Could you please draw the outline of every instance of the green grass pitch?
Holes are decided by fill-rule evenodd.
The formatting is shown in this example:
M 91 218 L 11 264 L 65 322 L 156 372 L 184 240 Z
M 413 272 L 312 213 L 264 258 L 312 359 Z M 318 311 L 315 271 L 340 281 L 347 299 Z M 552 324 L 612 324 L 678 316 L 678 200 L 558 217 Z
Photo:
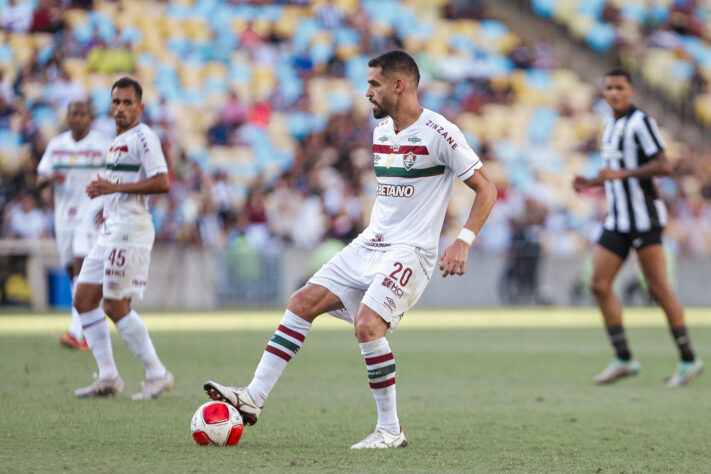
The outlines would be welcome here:
M 700 472 L 709 470 L 709 414 L 711 410 L 711 374 L 704 374 L 689 387 L 668 390 L 663 382 L 673 371 L 678 358 L 660 310 L 651 308 L 626 312 L 631 348 L 643 366 L 640 375 L 607 387 L 594 386 L 590 380 L 612 357 L 596 311 L 590 309 L 530 310 L 417 311 L 407 315 L 389 340 L 396 358 L 399 415 L 410 446 L 404 449 L 353 453 L 348 447 L 366 436 L 375 426 L 375 405 L 367 384 L 366 369 L 349 325 L 326 316 L 318 318 L 301 351 L 288 366 L 255 426 L 246 428 L 239 446 L 222 448 L 196 446 L 190 435 L 189 423 L 194 410 L 207 399 L 201 387 L 208 378 L 229 384 L 248 383 L 265 345 L 282 316 L 280 312 L 227 312 L 200 314 L 144 314 L 160 357 L 176 376 L 176 389 L 155 401 L 131 402 L 144 371 L 115 330 L 112 334 L 116 359 L 127 388 L 117 399 L 75 400 L 72 390 L 89 383 L 96 366 L 91 354 L 68 351 L 57 344 L 57 335 L 69 325 L 67 315 L 3 315 L 0 324 L 0 472 L 343 472 Z M 711 308 L 687 311 L 692 340 L 697 351 L 711 362 Z

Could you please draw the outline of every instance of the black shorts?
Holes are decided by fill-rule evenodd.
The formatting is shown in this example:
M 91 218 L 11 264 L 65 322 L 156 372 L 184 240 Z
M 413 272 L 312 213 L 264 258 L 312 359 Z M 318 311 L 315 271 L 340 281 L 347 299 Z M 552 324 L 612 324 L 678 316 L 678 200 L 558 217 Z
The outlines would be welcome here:
M 619 256 L 623 261 L 627 257 L 631 248 L 638 250 L 649 245 L 662 244 L 661 234 L 662 236 L 662 230 L 656 230 L 645 232 L 637 232 L 625 233 L 604 229 L 597 243 L 603 247 Z

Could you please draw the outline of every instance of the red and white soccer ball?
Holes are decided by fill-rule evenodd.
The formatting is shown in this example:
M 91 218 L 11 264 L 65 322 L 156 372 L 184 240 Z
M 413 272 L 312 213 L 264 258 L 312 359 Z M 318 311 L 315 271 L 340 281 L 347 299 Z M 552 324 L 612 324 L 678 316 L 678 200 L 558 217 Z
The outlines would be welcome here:
M 231 405 L 227 403 L 219 401 L 209 401 L 198 408 L 193 417 L 191 423 L 192 436 L 196 443 L 200 445 L 231 446 L 237 445 L 242 435 L 243 429 L 243 421 L 241 416 L 237 409 Z

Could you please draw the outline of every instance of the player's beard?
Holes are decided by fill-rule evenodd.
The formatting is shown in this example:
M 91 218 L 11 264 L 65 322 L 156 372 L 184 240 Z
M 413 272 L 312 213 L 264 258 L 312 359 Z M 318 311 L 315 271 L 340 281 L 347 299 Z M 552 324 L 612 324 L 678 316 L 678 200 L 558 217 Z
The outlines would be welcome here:
M 379 119 L 385 118 L 390 115 L 389 113 L 390 105 L 387 100 L 383 98 L 380 104 L 371 100 L 371 103 L 376 106 L 373 109 L 373 114 L 374 118 Z

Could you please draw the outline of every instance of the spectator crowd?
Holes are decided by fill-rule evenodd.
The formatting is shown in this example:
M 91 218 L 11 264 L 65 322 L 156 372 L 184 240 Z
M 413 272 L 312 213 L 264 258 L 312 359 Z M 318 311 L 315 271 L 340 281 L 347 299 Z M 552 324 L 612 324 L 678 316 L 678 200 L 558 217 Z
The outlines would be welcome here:
M 94 128 L 113 136 L 115 132 L 109 112 L 109 85 L 120 75 L 131 75 L 144 84 L 146 109 L 143 120 L 159 134 L 171 168 L 172 189 L 168 195 L 154 197 L 152 207 L 159 242 L 223 249 L 247 241 L 257 252 L 285 244 L 312 249 L 330 237 L 348 242 L 366 226 L 377 186 L 372 171 L 372 128 L 376 125 L 364 96 L 368 59 L 389 49 L 404 48 L 415 56 L 422 71 L 421 102 L 455 122 L 484 161 L 499 190 L 499 201 L 476 246 L 477 251 L 505 253 L 525 235 L 535 235 L 544 253 L 565 256 L 581 254 L 596 236 L 605 206 L 601 192 L 576 196 L 569 183 L 575 173 L 592 174 L 599 165 L 598 135 L 606 107 L 594 87 L 560 64 L 546 42 L 525 43 L 500 22 L 486 19 L 485 2 L 404 0 L 253 2 L 202 0 L 187 2 L 0 0 L 0 206 L 2 238 L 44 239 L 52 236 L 52 190 L 36 191 L 36 167 L 49 139 L 63 130 L 66 105 L 75 98 L 90 97 L 95 110 Z M 665 135 L 675 175 L 659 182 L 670 213 L 667 241 L 674 252 L 694 255 L 711 253 L 711 155 Z M 456 186 L 442 238 L 450 240 L 465 219 L 472 197 Z

